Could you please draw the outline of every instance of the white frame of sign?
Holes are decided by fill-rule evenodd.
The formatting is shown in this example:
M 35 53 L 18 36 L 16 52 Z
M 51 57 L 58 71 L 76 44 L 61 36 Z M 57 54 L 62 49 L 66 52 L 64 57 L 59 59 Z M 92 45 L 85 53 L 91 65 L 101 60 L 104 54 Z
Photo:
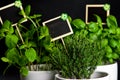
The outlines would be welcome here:
M 70 32 L 68 32 L 66 33 L 53 38 L 52 37 L 52 41 L 59 40 L 57 39 L 62 39 L 62 38 L 67 36 L 73 34 L 73 32 L 72 28 L 68 19 L 64 20 L 67 22 Z M 43 24 L 42 22 L 43 26 L 46 26 L 46 24 L 55 20 L 60 19 L 61 19 L 61 16 L 60 16 L 53 18 L 43 22 Z M 47 27 L 49 27 L 48 25 Z
M 86 24 L 90 23 L 88 21 L 89 16 L 87 15 L 89 15 L 88 8 L 91 7 L 95 7 L 93 8 L 98 7 L 102 7 L 103 9 L 104 5 L 105 4 L 86 4 L 86 8 L 85 19 Z M 110 14 L 110 10 L 107 10 L 106 12 L 106 16 L 109 16 Z M 107 23 L 104 22 L 101 24 L 105 25 Z
M 1 7 L 0 6 L 0 11 L 7 9 L 11 7 L 15 6 L 15 3 L 12 3 L 5 6 Z M 3 24 L 3 21 L 1 15 L 0 18 L 0 23 Z M 16 26 L 17 24 L 18 23 L 13 23 L 12 26 Z M 21 10 L 24 8 L 21 6 L 20 9 Z M 24 21 L 22 22 L 24 22 L 28 21 L 26 20 Z M 16 6 L 16 8 L 17 8 L 17 7 Z M 24 15 L 24 17 L 25 17 L 25 16 Z

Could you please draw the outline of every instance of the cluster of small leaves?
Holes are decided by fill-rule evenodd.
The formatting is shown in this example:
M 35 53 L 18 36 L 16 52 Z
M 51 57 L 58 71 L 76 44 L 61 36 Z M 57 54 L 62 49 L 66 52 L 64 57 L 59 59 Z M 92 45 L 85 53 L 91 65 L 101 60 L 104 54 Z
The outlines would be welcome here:
M 65 49 L 64 46 L 62 44 L 56 43 L 56 47 L 53 49 L 53 53 L 52 53 L 51 58 L 53 61 L 53 65 L 56 66 L 57 66 L 58 70 L 59 68 L 62 76 L 63 77 L 73 79 L 85 79 L 90 77 L 90 76 L 93 72 L 96 67 L 100 62 L 104 53 L 103 51 L 98 44 L 99 43 L 94 42 L 94 43 L 88 40 L 87 38 L 83 37 L 82 36 L 80 33 L 74 33 L 74 34 L 65 38 L 64 39 L 66 47 Z

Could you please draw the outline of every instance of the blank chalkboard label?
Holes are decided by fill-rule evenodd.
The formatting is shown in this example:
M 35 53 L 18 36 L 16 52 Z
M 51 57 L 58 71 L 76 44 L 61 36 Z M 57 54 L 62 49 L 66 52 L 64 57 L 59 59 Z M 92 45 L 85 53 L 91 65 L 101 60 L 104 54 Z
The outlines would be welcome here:
M 54 41 L 62 38 L 71 34 L 73 34 L 73 32 L 70 24 L 68 20 L 69 19 L 63 20 L 62 21 L 61 16 L 59 16 L 54 18 L 53 18 L 44 22 L 43 21 L 43 25 L 48 27 L 50 35 L 51 35 L 52 39 L 52 41 Z
M 96 14 L 101 17 L 102 21 L 103 26 L 105 23 L 106 25 L 106 20 L 107 16 L 111 13 L 109 13 L 110 11 L 109 10 L 105 11 L 103 7 L 104 7 L 104 4 L 96 4 L 92 5 L 94 4 L 88 4 L 90 5 L 86 5 L 86 23 L 88 23 L 92 21 L 96 22 L 97 20 L 94 15 L 95 14 Z
M 4 6 L 0 8 L 0 16 L 1 18 L 0 23 L 1 21 L 2 25 L 5 20 L 10 20 L 13 24 L 14 26 L 18 21 L 19 20 L 20 20 L 22 16 L 19 15 L 20 9 L 20 8 L 15 7 L 14 3 L 11 3 L 11 4 Z

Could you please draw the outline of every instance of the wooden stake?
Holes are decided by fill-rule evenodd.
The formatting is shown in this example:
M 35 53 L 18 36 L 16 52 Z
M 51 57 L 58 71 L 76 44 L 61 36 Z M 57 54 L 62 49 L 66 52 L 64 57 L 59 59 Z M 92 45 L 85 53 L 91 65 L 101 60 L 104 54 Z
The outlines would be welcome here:
M 68 56 L 68 52 L 64 41 L 63 38 L 61 38 L 63 45 Z
M 16 28 L 20 38 L 23 44 L 24 44 L 24 40 L 23 39 L 19 29 L 17 25 L 15 25 Z

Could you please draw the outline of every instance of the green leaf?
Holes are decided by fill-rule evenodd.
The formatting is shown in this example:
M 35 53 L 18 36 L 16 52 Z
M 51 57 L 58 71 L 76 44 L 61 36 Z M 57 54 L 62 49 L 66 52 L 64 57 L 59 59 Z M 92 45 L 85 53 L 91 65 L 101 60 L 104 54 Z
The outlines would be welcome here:
M 90 34 L 90 39 L 93 40 L 97 40 L 98 38 L 97 34 L 91 33 Z
M 21 11 L 20 9 L 19 15 L 23 15 L 21 16 L 26 17 L 26 15 L 23 9 Z
M 111 15 L 110 14 L 107 18 L 107 26 L 110 28 L 114 28 L 118 27 L 117 21 L 115 16 Z
M 14 29 L 13 26 L 10 26 L 8 33 L 9 34 L 10 34 L 14 33 Z
M 28 69 L 26 67 L 22 67 L 20 68 L 20 72 L 23 76 L 27 76 L 28 74 Z
M 39 14 L 35 14 L 32 16 L 30 16 L 30 18 L 35 19 L 35 18 L 39 18 L 43 15 Z
M 118 43 L 117 48 L 119 52 L 120 50 L 120 40 L 118 40 Z
M 109 60 L 110 63 L 113 63 L 113 59 L 111 57 Z
M 72 18 L 69 16 L 68 15 L 68 19 L 70 23 L 72 22 Z
M 110 46 L 106 46 L 105 49 L 107 53 L 112 53 L 113 52 L 111 47 Z
M 107 31 L 109 31 L 109 33 L 114 34 L 116 33 L 116 29 L 115 28 L 111 28 Z
M 9 20 L 6 20 L 3 24 L 2 28 L 2 32 L 6 32 L 8 34 L 12 34 L 14 31 L 12 24 Z
M 4 38 L 5 36 L 4 32 L 1 31 L 2 29 L 0 31 L 0 40 Z
M 102 48 L 108 45 L 108 39 L 103 39 L 102 38 L 101 43 Z
M 50 61 L 50 57 L 46 56 L 43 56 L 42 59 L 43 64 L 45 62 L 46 62 Z
M 27 58 L 25 58 L 27 57 L 23 55 L 19 57 L 19 62 L 17 64 L 20 66 L 26 66 L 29 62 Z
M 25 18 L 21 18 L 18 22 L 18 23 L 22 23 L 28 20 Z
M 2 27 L 6 29 L 9 29 L 10 25 L 11 27 L 11 22 L 8 20 L 6 20 L 3 24 L 3 26 Z
M 102 21 L 101 17 L 95 14 L 94 15 L 97 19 L 98 26 L 99 25 L 102 29 Z
M 8 59 L 14 63 L 17 63 L 19 58 L 19 53 L 17 49 L 15 48 L 11 48 L 13 49 L 10 49 L 6 52 L 7 56 Z
M 113 57 L 112 53 L 107 53 L 106 57 L 108 58 L 112 58 Z
M 72 21 L 72 24 L 78 29 L 84 29 L 86 25 L 84 21 L 80 19 L 76 19 Z
M 0 59 L 4 62 L 10 62 L 8 58 L 4 57 L 3 57 Z
M 28 48 L 33 47 L 38 47 L 36 46 L 37 44 L 37 43 L 30 41 L 27 45 Z
M 32 39 L 35 32 L 35 28 L 34 29 L 32 27 L 31 30 L 26 31 L 26 33 L 24 33 L 24 35 L 21 36 Z M 32 26 L 33 27 L 33 26 Z
M 19 49 L 23 49 L 27 47 L 27 46 L 28 45 L 24 44 L 20 46 Z
M 113 59 L 118 59 L 119 57 L 119 55 L 117 53 L 113 53 Z
M 39 39 L 41 39 L 49 35 L 49 32 L 48 27 L 44 26 L 40 28 L 40 34 Z
M 117 28 L 116 31 L 117 35 L 120 35 L 120 28 Z
M 96 34 L 99 36 L 102 34 L 102 30 L 100 29 L 99 29 Z
M 8 48 L 12 48 L 17 46 L 18 38 L 16 35 L 7 35 L 5 39 L 5 42 Z
M 30 62 L 34 62 L 36 60 L 37 56 L 36 52 L 34 48 L 30 48 L 25 51 L 25 55 Z
M 31 11 L 31 6 L 29 5 L 27 5 L 25 9 L 25 13 L 28 17 Z
M 41 45 L 45 47 L 47 49 L 49 49 L 51 40 L 52 39 L 48 36 L 46 37 L 42 40 L 41 41 Z
M 114 48 L 117 47 L 118 43 L 118 41 L 114 39 L 110 39 L 110 46 Z
M 97 32 L 99 30 L 98 25 L 98 24 L 94 22 L 90 22 L 88 25 L 90 33 L 91 32 Z

